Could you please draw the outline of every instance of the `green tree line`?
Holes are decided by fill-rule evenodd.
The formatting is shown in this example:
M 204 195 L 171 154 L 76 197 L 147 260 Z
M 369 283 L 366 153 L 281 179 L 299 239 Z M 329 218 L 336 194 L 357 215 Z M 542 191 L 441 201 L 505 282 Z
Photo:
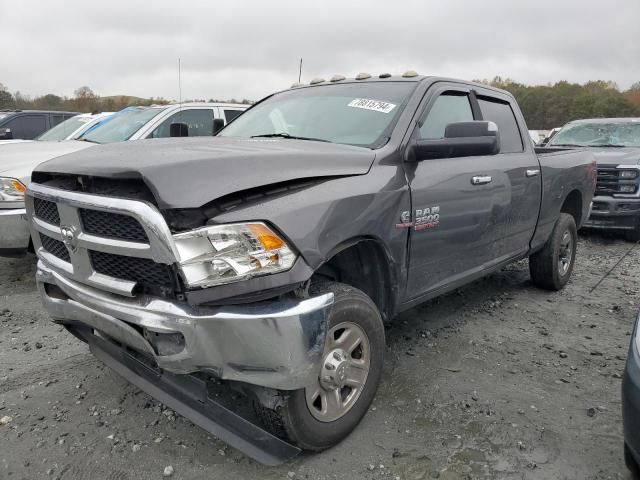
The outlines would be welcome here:
M 590 81 L 584 84 L 570 83 L 566 81 L 561 81 L 554 84 L 531 86 L 518 83 L 510 79 L 496 77 L 492 80 L 479 80 L 479 82 L 509 91 L 516 98 L 530 129 L 545 130 L 561 126 L 572 120 L 584 118 L 602 118 L 640 116 L 640 82 L 637 82 L 625 91 L 621 91 L 615 83 L 610 81 Z
M 568 121 L 583 118 L 640 116 L 640 81 L 631 86 L 627 91 L 621 91 L 615 83 L 610 81 L 590 81 L 584 84 L 570 83 L 566 81 L 561 81 L 554 84 L 530 86 L 496 76 L 493 80 L 475 80 L 481 83 L 507 90 L 515 96 L 530 129 L 545 130 L 564 125 Z M 81 112 L 104 111 L 117 111 L 128 106 L 140 105 L 163 104 L 170 103 L 166 99 L 158 97 L 142 98 L 122 95 L 101 97 L 86 86 L 76 89 L 73 97 L 58 96 L 54 94 L 32 97 L 25 95 L 18 91 L 12 93 L 0 83 L 0 109 L 32 109 L 61 110 Z M 231 103 L 253 103 L 246 99 L 239 101 L 231 98 Z M 205 102 L 205 99 L 195 100 L 186 100 Z M 217 101 L 209 98 L 210 102 Z
M 0 82 L 0 109 L 17 109 L 26 110 L 30 109 L 53 110 L 72 111 L 76 112 L 117 111 L 128 106 L 139 105 L 144 106 L 170 103 L 166 100 L 159 97 L 142 98 L 122 95 L 102 97 L 96 94 L 88 86 L 83 86 L 75 90 L 73 97 L 60 96 L 54 94 L 32 97 L 23 94 L 19 91 L 12 93 Z
M 155 104 L 166 104 L 170 101 L 160 97 L 143 98 L 123 95 L 102 97 L 93 92 L 91 88 L 83 86 L 75 90 L 73 97 L 59 96 L 54 94 L 32 97 L 25 95 L 18 91 L 12 93 L 0 82 L 0 110 L 11 109 L 30 110 L 34 109 L 45 110 L 55 110 L 79 112 L 97 112 L 118 111 L 129 106 L 147 106 Z M 231 98 L 230 103 L 252 103 L 248 100 L 237 101 Z M 185 100 L 185 102 L 205 102 L 204 98 L 203 99 Z M 217 102 L 218 100 L 210 99 L 209 102 Z

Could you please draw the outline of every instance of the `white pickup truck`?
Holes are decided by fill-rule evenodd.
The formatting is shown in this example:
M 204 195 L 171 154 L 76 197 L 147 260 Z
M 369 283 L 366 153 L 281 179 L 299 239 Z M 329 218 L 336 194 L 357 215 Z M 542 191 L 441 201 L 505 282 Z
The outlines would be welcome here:
M 42 141 L 11 143 L 0 147 L 0 256 L 24 255 L 29 249 L 30 244 L 28 227 L 25 216 L 24 193 L 30 181 L 31 173 L 38 164 L 59 156 L 88 148 L 94 145 L 151 138 L 208 136 L 212 135 L 247 109 L 250 105 L 219 103 L 184 103 L 146 107 L 128 107 L 112 116 L 109 120 L 93 128 L 85 128 L 84 133 L 73 140 L 57 141 Z

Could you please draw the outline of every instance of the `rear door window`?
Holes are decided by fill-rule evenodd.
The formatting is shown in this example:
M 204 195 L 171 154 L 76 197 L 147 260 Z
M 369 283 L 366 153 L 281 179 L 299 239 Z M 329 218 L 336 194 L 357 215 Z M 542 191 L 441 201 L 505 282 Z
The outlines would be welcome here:
M 501 148 L 500 153 L 514 153 L 524 151 L 522 139 L 513 110 L 508 102 L 504 102 L 497 99 L 485 97 L 478 97 L 478 101 L 483 119 L 496 123 L 499 131 Z
M 446 126 L 451 123 L 470 121 L 474 120 L 472 110 L 467 93 L 453 92 L 445 92 L 437 98 L 424 119 L 420 128 L 420 138 L 425 139 L 439 139 L 444 137 Z
M 10 128 L 15 139 L 32 139 L 47 130 L 46 119 L 44 114 L 40 115 L 34 114 L 29 114 L 27 115 L 21 115 L 9 121 L 5 126 L 6 128 Z
M 165 138 L 170 136 L 170 130 L 171 124 L 178 123 L 185 123 L 188 127 L 188 137 L 207 136 L 212 136 L 213 132 L 213 109 L 190 109 L 180 111 L 174 114 L 167 119 L 150 134 L 148 138 Z

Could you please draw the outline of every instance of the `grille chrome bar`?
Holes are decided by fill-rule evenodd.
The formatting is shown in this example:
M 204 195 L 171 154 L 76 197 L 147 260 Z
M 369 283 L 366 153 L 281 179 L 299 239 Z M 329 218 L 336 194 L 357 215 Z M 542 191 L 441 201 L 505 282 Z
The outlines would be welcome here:
M 116 278 L 96 271 L 91 260 L 91 252 L 138 258 L 166 265 L 171 265 L 179 261 L 179 255 L 171 233 L 164 219 L 156 207 L 145 201 L 108 197 L 80 192 L 74 192 L 32 183 L 29 187 L 25 198 L 26 208 L 30 219 L 34 248 L 38 256 L 54 270 L 75 280 L 103 290 L 122 295 L 133 296 L 136 282 L 126 278 Z M 85 231 L 81 216 L 81 210 L 91 210 L 126 216 L 132 222 L 137 222 L 147 238 L 146 243 L 99 235 Z M 59 225 L 54 225 L 37 216 L 34 204 L 36 200 L 55 203 L 59 217 Z M 66 255 L 48 251 L 43 244 L 40 234 L 59 242 L 63 242 L 69 253 L 69 262 L 65 261 Z

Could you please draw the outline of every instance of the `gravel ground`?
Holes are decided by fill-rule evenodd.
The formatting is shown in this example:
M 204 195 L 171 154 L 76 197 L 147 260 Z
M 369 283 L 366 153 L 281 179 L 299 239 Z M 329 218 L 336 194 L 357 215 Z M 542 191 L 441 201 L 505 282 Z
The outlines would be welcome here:
M 305 455 L 277 469 L 260 466 L 175 414 L 129 384 L 92 357 L 85 346 L 60 327 L 50 323 L 40 305 L 33 278 L 34 259 L 0 259 L 0 417 L 11 417 L 7 424 L 0 420 L 0 479 L 161 479 L 165 473 L 176 479 L 358 479 L 496 478 L 501 479 L 582 479 L 629 478 L 623 461 L 620 404 L 620 384 L 634 317 L 640 305 L 640 247 L 632 251 L 593 293 L 592 288 L 632 245 L 614 237 L 581 236 L 574 278 L 563 292 L 552 293 L 534 289 L 529 280 L 527 262 L 521 262 L 465 288 L 404 313 L 387 329 L 387 358 L 383 381 L 370 412 L 352 435 L 340 445 L 322 454 Z

